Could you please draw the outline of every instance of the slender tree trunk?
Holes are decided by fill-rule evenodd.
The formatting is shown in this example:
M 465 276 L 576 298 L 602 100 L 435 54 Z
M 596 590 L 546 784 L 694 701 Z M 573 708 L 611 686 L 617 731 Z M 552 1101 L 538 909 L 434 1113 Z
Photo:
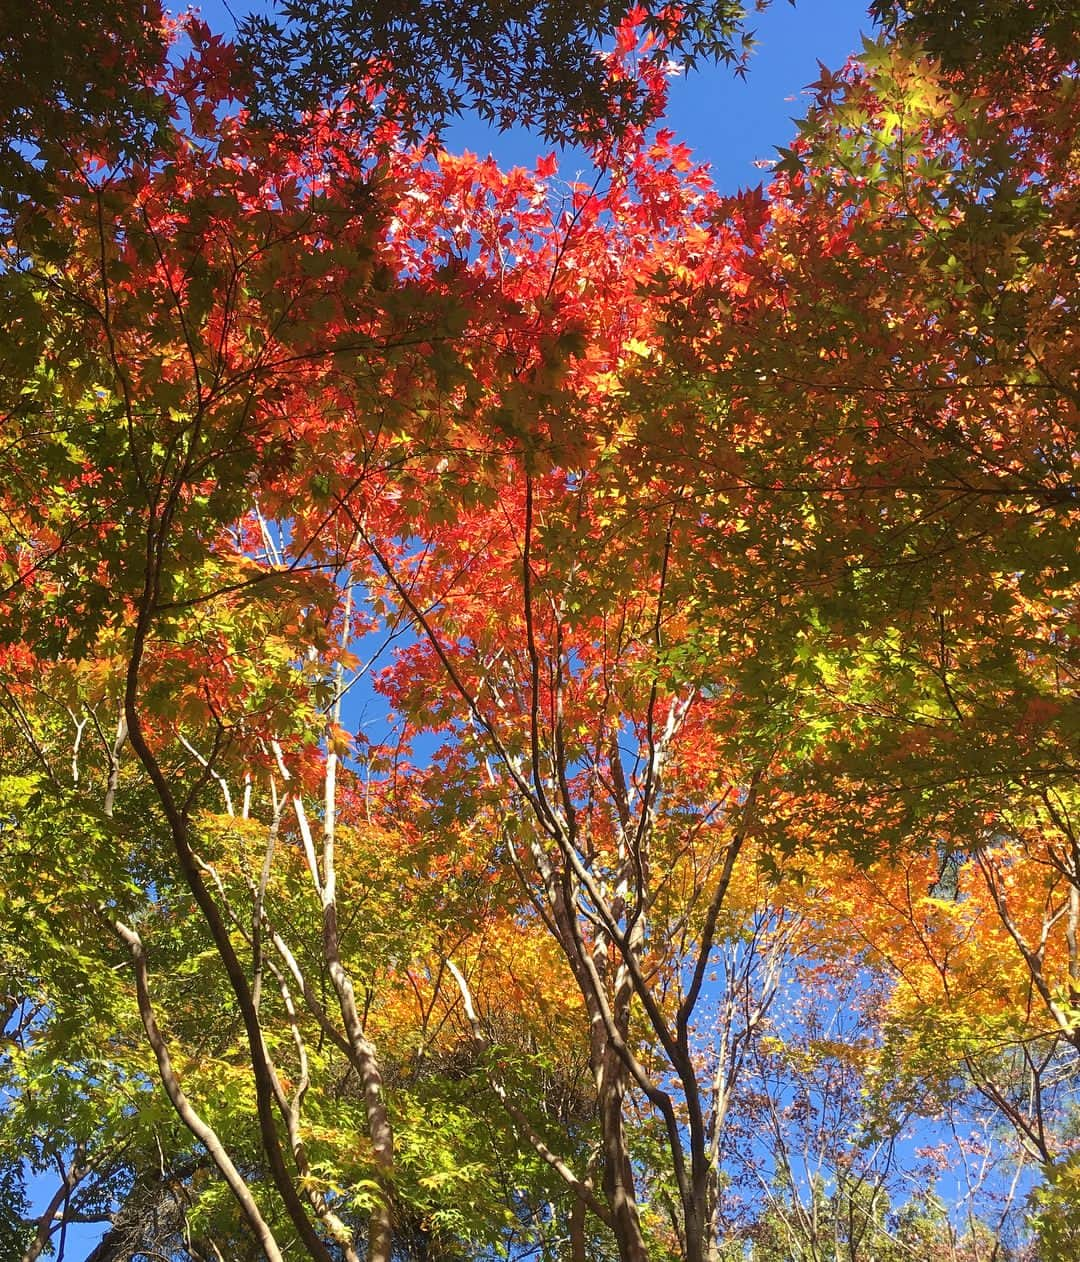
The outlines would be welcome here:
M 270 1262 L 284 1262 L 276 1241 L 245 1181 L 236 1168 L 215 1132 L 196 1112 L 188 1100 L 173 1069 L 165 1041 L 157 1024 L 150 999 L 145 953 L 139 935 L 121 922 L 114 920 L 113 925 L 118 935 L 128 946 L 134 962 L 138 1006 L 148 1040 L 158 1062 L 160 1077 L 168 1097 L 180 1119 L 210 1155 L 241 1209 L 260 1247 Z
M 629 1074 L 628 1068 L 612 1042 L 603 1022 L 594 1022 L 594 1053 L 604 1161 L 603 1184 L 613 1218 L 613 1228 L 619 1250 L 620 1262 L 649 1262 L 640 1222 L 633 1170 L 627 1143 L 623 1105 Z M 633 985 L 625 962 L 616 966 L 613 990 L 612 1015 L 616 1029 L 625 1041 L 630 1025 Z M 601 938 L 592 955 L 602 977 L 607 968 L 607 941 Z
M 37 1230 L 33 1239 L 22 1255 L 20 1262 L 35 1262 L 50 1243 L 54 1222 L 62 1206 L 66 1205 L 73 1191 L 86 1176 L 88 1169 L 76 1163 L 68 1168 L 58 1189 L 38 1220 Z
M 568 1224 L 571 1253 L 571 1262 L 587 1262 L 585 1229 L 586 1221 L 586 1208 L 584 1202 L 575 1197 L 571 1204 Z
M 648 1256 L 640 1225 L 633 1174 L 626 1138 L 622 1106 L 626 1083 L 626 1069 L 611 1048 L 605 1053 L 600 1090 L 600 1117 L 604 1158 L 603 1187 L 611 1211 L 620 1262 L 648 1262 Z
M 325 777 L 322 864 L 320 872 L 310 824 L 301 796 L 294 792 L 292 799 L 311 877 L 321 904 L 323 927 L 323 956 L 342 1019 L 351 1064 L 359 1077 L 364 1100 L 374 1161 L 382 1192 L 380 1203 L 372 1209 L 369 1222 L 367 1262 L 391 1262 L 393 1243 L 393 1222 L 390 1198 L 390 1186 L 394 1171 L 394 1137 L 384 1099 L 381 1071 L 375 1046 L 366 1036 L 360 1016 L 352 980 L 341 959 L 336 894 L 336 775 L 337 757 L 331 748 L 328 752 Z M 279 747 L 273 748 L 283 777 L 288 781 L 290 777 Z
M 247 1038 L 252 1066 L 260 1137 L 272 1180 L 292 1222 L 311 1257 L 318 1262 L 332 1262 L 330 1255 L 312 1224 L 286 1166 L 274 1118 L 272 1076 L 267 1061 L 262 1032 L 244 969 L 235 951 L 224 918 L 201 878 L 190 842 L 186 805 L 181 806 L 143 731 L 139 706 L 142 661 L 154 614 L 167 531 L 167 514 L 157 529 L 148 531 L 145 564 L 145 586 L 134 631 L 125 684 L 124 711 L 129 740 L 157 795 L 167 823 L 179 869 L 207 925 L 239 1007 Z

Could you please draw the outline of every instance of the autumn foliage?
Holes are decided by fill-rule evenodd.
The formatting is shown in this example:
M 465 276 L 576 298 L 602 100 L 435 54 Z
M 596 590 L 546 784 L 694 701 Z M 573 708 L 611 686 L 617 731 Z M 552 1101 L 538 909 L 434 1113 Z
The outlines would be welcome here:
M 630 12 L 600 63 L 608 114 L 576 121 L 593 170 L 567 179 L 554 153 L 514 170 L 418 136 L 391 61 L 287 120 L 250 107 L 257 69 L 201 21 L 134 7 L 144 54 L 120 95 L 0 99 L 24 133 L 4 158 L 0 490 L 1 851 L 0 1240 L 30 1262 L 82 1220 L 102 1225 L 95 1258 L 481 1259 L 1068 1259 L 1080 1235 L 1073 1115 L 1080 1036 L 1080 852 L 1076 830 L 1077 87 L 1073 51 L 1040 27 L 979 75 L 900 33 L 814 83 L 811 109 L 764 186 L 727 196 L 662 120 L 681 11 Z

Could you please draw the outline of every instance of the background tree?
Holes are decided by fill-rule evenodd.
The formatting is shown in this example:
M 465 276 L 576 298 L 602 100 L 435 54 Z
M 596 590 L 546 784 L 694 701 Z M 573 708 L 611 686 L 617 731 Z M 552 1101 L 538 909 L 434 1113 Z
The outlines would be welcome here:
M 715 495 L 738 524 L 732 533 L 764 560 L 762 607 L 774 621 L 749 683 L 806 758 L 793 764 L 784 814 L 795 850 L 825 835 L 867 856 L 923 856 L 916 896 L 973 858 L 960 917 L 981 909 L 980 929 L 999 944 L 981 957 L 1015 977 L 1009 1056 L 991 1038 L 978 1074 L 1055 1084 L 1075 1023 L 1061 1005 L 1070 987 L 1072 781 L 1076 379 L 1057 351 L 1075 344 L 1075 174 L 1062 137 L 1075 132 L 1075 73 L 1068 53 L 1041 41 L 979 78 L 954 79 L 916 48 L 870 48 L 854 79 L 824 74 L 801 141 L 781 155 L 768 206 L 752 195 L 733 201 L 727 225 L 761 267 L 729 273 L 706 299 L 709 322 L 697 328 L 682 318 L 665 349 L 688 365 L 695 332 L 701 367 L 669 397 L 711 418 Z M 763 447 L 741 440 L 738 425 L 782 415 L 797 419 Z M 963 992 L 961 954 L 937 955 L 924 932 L 917 952 L 930 951 L 954 1000 Z M 718 367 L 736 390 L 719 400 L 714 383 Z M 998 1100 L 1007 1118 L 1017 1099 L 1006 1086 Z M 730 600 L 729 588 L 713 582 L 717 600 Z M 686 290 L 678 289 L 673 305 L 685 311 Z

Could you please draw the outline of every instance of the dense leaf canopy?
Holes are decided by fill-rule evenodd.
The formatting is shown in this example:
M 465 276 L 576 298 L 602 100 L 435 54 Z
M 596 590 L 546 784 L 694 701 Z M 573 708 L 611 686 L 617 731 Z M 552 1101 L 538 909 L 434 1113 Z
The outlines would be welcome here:
M 1066 1262 L 1080 1239 L 1075 1119 L 1080 1030 L 1080 840 L 1077 835 L 1078 173 L 1076 63 L 1053 6 L 1018 5 L 988 64 L 973 67 L 963 45 L 981 15 L 927 4 L 814 86 L 810 111 L 763 186 L 727 197 L 663 121 L 667 58 L 729 54 L 743 16 L 733 9 L 506 6 L 295 6 L 279 38 L 238 48 L 192 16 L 173 24 L 138 3 L 48 41 L 46 6 L 5 26 L 3 213 L 0 350 L 0 1250 L 25 1262 L 66 1250 L 78 1223 L 99 1226 L 93 1261 L 308 1258 L 329 1262 L 920 1260 Z M 595 171 L 568 180 L 550 155 L 528 170 L 442 150 L 424 130 L 465 105 L 579 137 Z

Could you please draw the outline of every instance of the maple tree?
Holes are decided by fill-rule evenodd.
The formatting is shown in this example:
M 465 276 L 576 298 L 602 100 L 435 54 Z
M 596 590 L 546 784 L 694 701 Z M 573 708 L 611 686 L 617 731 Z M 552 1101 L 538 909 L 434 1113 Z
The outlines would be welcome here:
M 391 91 L 411 129 L 437 128 L 466 109 L 503 128 L 517 122 L 535 128 L 550 140 L 562 142 L 587 130 L 611 131 L 648 117 L 648 94 L 633 73 L 612 74 L 596 48 L 623 27 L 634 24 L 652 36 L 650 48 L 641 51 L 659 66 L 672 60 L 687 67 L 720 60 L 742 73 L 755 40 L 745 25 L 751 6 L 738 0 L 693 0 L 679 5 L 621 0 L 577 0 L 556 4 L 543 0 L 501 0 L 483 5 L 451 6 L 428 0 L 333 3 L 329 0 L 281 0 L 270 13 L 252 13 L 240 23 L 240 48 L 254 74 L 253 101 L 256 109 L 292 126 L 299 116 L 374 78 Z M 754 10 L 767 8 L 768 0 L 756 0 Z
M 47 195 L 49 166 L 64 147 L 86 142 L 91 135 L 107 136 L 120 147 L 135 148 L 157 116 L 158 101 L 152 87 L 153 77 L 163 69 L 167 46 L 162 7 L 154 0 L 117 0 L 115 4 L 7 5 L 0 16 L 0 52 L 5 70 L 0 86 L 0 123 L 4 127 L 0 154 L 0 180 L 4 209 L 10 196 L 20 190 Z
M 739 378 L 738 395 L 721 403 L 735 423 L 797 415 L 796 434 L 776 435 L 762 451 L 745 442 L 713 449 L 720 494 L 745 481 L 777 490 L 744 510 L 746 543 L 769 559 L 771 636 L 753 681 L 806 753 L 776 825 L 790 830 L 787 848 L 844 844 L 871 859 L 898 847 L 926 865 L 916 884 L 933 893 L 939 871 L 964 871 L 961 908 L 972 947 L 1001 980 L 1014 969 L 1007 1034 L 989 1035 L 985 976 L 963 1017 L 964 966 L 954 944 L 919 923 L 930 905 L 906 915 L 915 956 L 928 956 L 944 994 L 919 996 L 928 1020 L 958 1021 L 984 1052 L 967 1064 L 973 1080 L 1024 1138 L 1027 1089 L 1044 1131 L 1036 1160 L 1051 1163 L 1050 1085 L 1067 1081 L 1075 1026 L 1070 996 L 1076 902 L 1073 854 L 1076 377 L 1073 371 L 1076 189 L 1069 139 L 1075 132 L 1075 74 L 1069 51 L 1039 39 L 1030 48 L 1005 50 L 1009 77 L 952 79 L 917 47 L 872 48 L 846 75 L 822 74 L 816 104 L 795 147 L 782 153 L 768 207 L 749 197 L 733 205 L 732 226 L 760 242 L 747 269 L 726 278 L 704 297 L 709 317 L 693 353 L 685 319 L 668 348 L 692 372 L 693 354 Z M 931 1026 L 920 1025 L 914 1044 L 934 1047 Z
M 598 65 L 607 83 L 633 82 L 641 110 L 599 135 L 582 119 L 596 178 L 564 181 L 552 155 L 529 170 L 411 145 L 378 77 L 284 131 L 250 115 L 236 50 L 195 19 L 142 78 L 161 124 L 131 153 L 108 125 L 57 148 L 10 205 L 3 271 L 3 603 L 4 1102 L 0 1140 L 8 1241 L 30 1262 L 81 1217 L 109 1224 L 96 1257 L 459 1257 L 682 1258 L 836 1255 L 973 1257 L 1017 1215 L 1015 1195 L 957 1222 L 936 1203 L 932 1162 L 904 1204 L 894 1142 L 908 1118 L 974 1117 L 976 1095 L 1000 1113 L 1046 1176 L 1036 1220 L 1061 1257 L 1075 1229 L 1067 1113 L 1075 1054 L 1078 902 L 1073 799 L 1075 456 L 1075 73 L 1059 47 L 1039 41 L 974 89 L 911 45 L 869 45 L 861 62 L 821 77 L 812 114 L 763 190 L 724 199 L 661 119 L 665 48 L 634 16 Z M 35 1214 L 20 1197 L 27 1163 L 57 1189 Z M 360 695 L 392 717 L 357 731 L 350 703 Z M 856 1029 L 833 1020 L 846 1006 L 867 1014 Z
M 1076 33 L 1075 12 L 1070 0 L 992 0 L 988 3 L 972 3 L 941 0 L 873 0 L 869 12 L 889 31 L 907 37 L 916 36 L 951 68 L 962 68 L 966 75 L 981 75 L 986 67 L 993 67 L 997 55 L 1025 47 L 1035 39 L 1045 40 L 1064 52 L 1075 47 Z

